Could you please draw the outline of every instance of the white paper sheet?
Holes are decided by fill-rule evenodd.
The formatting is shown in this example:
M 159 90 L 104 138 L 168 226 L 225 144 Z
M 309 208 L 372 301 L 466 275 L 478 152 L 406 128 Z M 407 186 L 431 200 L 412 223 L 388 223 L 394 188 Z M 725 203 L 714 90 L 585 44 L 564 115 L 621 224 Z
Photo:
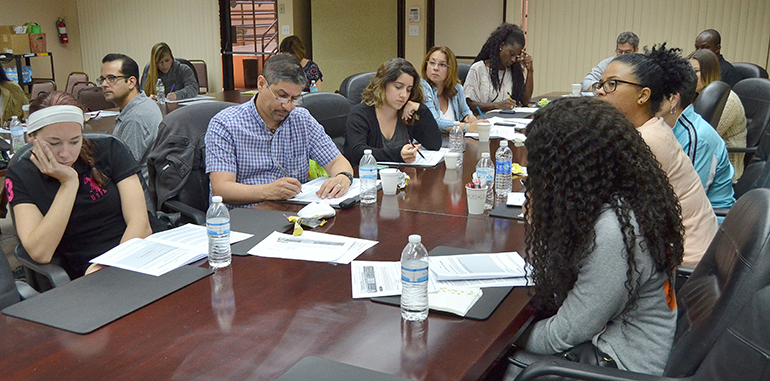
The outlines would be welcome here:
M 366 298 L 399 295 L 401 294 L 401 266 L 400 261 L 352 261 L 351 267 L 352 295 L 354 299 L 359 298 Z M 438 291 L 438 287 L 432 275 L 429 275 L 428 288 L 429 294 Z
M 507 205 L 512 206 L 523 206 L 523 204 L 526 200 L 526 198 L 525 193 L 521 192 L 512 192 L 508 194 L 507 199 Z
M 414 162 L 410 163 L 398 162 L 390 162 L 378 161 L 377 164 L 388 165 L 412 166 L 419 167 L 433 167 L 435 166 L 444 160 L 444 153 L 449 152 L 449 148 L 443 147 L 438 151 L 433 151 L 420 149 L 419 151 L 423 154 L 424 158 L 418 154 L 417 158 Z
M 345 264 L 349 263 L 364 251 L 379 242 L 329 234 L 306 231 L 302 235 L 296 237 L 290 234 L 274 232 L 247 252 L 249 254 L 264 257 L 279 258 Z
M 352 183 L 346 193 L 340 197 L 328 199 L 322 199 L 317 196 L 316 193 L 321 187 L 324 182 L 330 178 L 326 177 L 321 177 L 310 181 L 302 185 L 300 194 L 291 199 L 285 201 L 289 202 L 307 204 L 314 202 L 318 202 L 328 204 L 334 207 L 339 207 L 339 204 L 349 199 L 357 197 L 360 195 L 360 179 L 354 178 Z M 377 180 L 377 185 L 379 186 L 381 180 Z
M 171 104 L 178 103 L 186 103 L 204 100 L 213 100 L 216 98 L 212 96 L 202 95 L 197 95 L 196 97 L 190 98 L 171 100 L 166 99 L 166 102 Z
M 471 254 L 444 256 L 434 256 L 429 258 L 430 264 L 430 270 L 436 277 L 436 281 L 451 280 L 467 280 L 503 278 L 523 277 L 526 275 L 525 268 L 526 264 L 523 258 L 515 252 L 506 252 L 504 253 L 491 253 Z

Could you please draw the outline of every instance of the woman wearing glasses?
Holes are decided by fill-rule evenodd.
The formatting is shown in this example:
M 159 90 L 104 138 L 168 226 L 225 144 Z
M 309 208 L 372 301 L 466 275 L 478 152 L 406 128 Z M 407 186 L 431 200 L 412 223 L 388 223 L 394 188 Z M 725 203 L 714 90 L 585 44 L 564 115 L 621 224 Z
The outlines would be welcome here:
M 52 92 L 40 96 L 31 103 L 28 127 L 29 140 L 33 148 L 25 153 L 18 162 L 8 168 L 5 184 L 20 241 L 33 259 L 40 263 L 55 262 L 63 267 L 72 279 L 96 270 L 100 266 L 88 264 L 90 260 L 129 239 L 147 237 L 151 232 L 142 187 L 138 177 L 139 167 L 125 145 L 117 139 L 90 141 L 83 137 L 84 114 L 76 99 L 70 93 Z
M 468 105 L 473 110 L 479 108 L 483 111 L 488 111 L 494 109 L 510 110 L 518 104 L 527 105 L 530 100 L 533 89 L 533 58 L 524 52 L 525 38 L 523 31 L 517 26 L 509 23 L 502 23 L 490 36 L 475 59 L 475 63 L 471 67 L 465 81 L 464 90 Z M 525 68 L 527 74 L 525 79 L 524 72 Z
M 155 100 L 157 96 L 156 89 L 157 81 L 159 77 L 164 85 L 167 100 L 172 100 L 192 98 L 198 95 L 199 91 L 199 87 L 193 69 L 177 60 L 175 60 L 170 48 L 165 42 L 161 42 L 154 45 L 152 49 L 150 61 L 143 70 L 141 86 L 147 96 Z
M 725 142 L 727 148 L 746 148 L 746 129 L 747 121 L 745 115 L 745 111 L 739 97 L 731 90 L 729 94 L 728 99 L 717 127 L 717 131 Z M 716 54 L 707 49 L 699 49 L 689 55 L 688 57 L 698 77 L 698 83 L 696 89 L 696 96 L 707 86 L 712 82 L 720 80 L 721 76 L 720 71 L 719 60 Z M 740 178 L 744 169 L 744 153 L 735 152 L 728 154 L 729 160 L 734 168 L 734 173 L 733 180 Z
M 362 93 L 362 102 L 352 108 L 347 121 L 347 133 L 344 148 L 344 154 L 351 163 L 358 163 L 365 149 L 372 149 L 373 156 L 379 161 L 412 162 L 417 159 L 418 149 L 421 145 L 430 150 L 437 150 L 441 148 L 441 134 L 435 120 L 426 106 L 422 103 L 422 93 L 419 83 L 419 76 L 412 64 L 401 58 L 394 58 L 381 65 L 375 76 Z M 418 110 L 409 117 L 404 118 L 405 108 L 409 101 L 419 104 Z
M 684 256 L 683 265 L 695 267 L 711 242 L 718 227 L 717 220 L 697 173 L 674 135 L 671 127 L 661 118 L 656 116 L 664 100 L 669 98 L 682 86 L 684 75 L 679 49 L 666 49 L 665 43 L 643 54 L 629 54 L 618 57 L 609 65 L 603 74 L 600 82 L 594 86 L 597 97 L 608 102 L 618 108 L 637 129 L 654 154 L 663 170 L 667 173 L 670 183 L 679 199 L 685 231 Z
M 431 112 L 442 133 L 448 133 L 454 125 L 455 120 L 467 124 L 466 131 L 477 132 L 476 124 L 477 120 L 469 108 L 465 99 L 465 95 L 457 73 L 458 69 L 457 60 L 452 50 L 445 46 L 435 46 L 428 51 L 422 63 L 422 75 L 421 84 L 424 97 L 423 101 Z

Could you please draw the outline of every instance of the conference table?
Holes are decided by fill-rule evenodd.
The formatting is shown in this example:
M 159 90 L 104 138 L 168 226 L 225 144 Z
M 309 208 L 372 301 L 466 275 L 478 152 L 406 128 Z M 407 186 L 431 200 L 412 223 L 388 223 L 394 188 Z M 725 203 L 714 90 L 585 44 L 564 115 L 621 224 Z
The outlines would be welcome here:
M 249 256 L 234 256 L 232 265 L 83 336 L 4 315 L 0 319 L 0 361 L 5 379 L 44 380 L 165 379 L 274 380 L 306 356 L 315 356 L 415 380 L 479 380 L 487 376 L 533 317 L 528 288 L 514 287 L 487 320 L 475 320 L 431 311 L 427 320 L 421 323 L 401 321 L 399 307 L 352 297 L 350 266 Z M 360 260 L 398 261 L 409 234 L 420 234 L 428 250 L 441 246 L 464 248 L 480 252 L 524 251 L 524 226 L 521 221 L 468 215 L 464 186 L 469 181 L 482 152 L 497 150 L 498 139 L 485 144 L 468 138 L 463 165 L 459 170 L 447 170 L 442 162 L 433 168 L 399 167 L 411 177 L 406 188 L 389 197 L 379 192 L 376 205 L 357 205 L 339 212 L 315 231 L 380 241 L 356 259 Z M 300 210 L 299 205 L 267 201 L 254 208 L 292 212 Z M 514 147 L 514 161 L 526 165 L 525 148 Z M 193 265 L 206 267 L 205 259 Z

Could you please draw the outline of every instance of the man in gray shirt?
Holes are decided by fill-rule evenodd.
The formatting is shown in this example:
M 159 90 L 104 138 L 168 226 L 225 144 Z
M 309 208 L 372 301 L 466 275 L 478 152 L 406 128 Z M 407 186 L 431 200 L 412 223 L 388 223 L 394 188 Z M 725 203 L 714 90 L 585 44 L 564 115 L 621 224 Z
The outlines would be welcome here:
M 128 146 L 141 169 L 142 175 L 146 183 L 148 179 L 147 165 L 146 161 L 150 147 L 156 138 L 162 117 L 159 107 L 138 88 L 139 72 L 138 63 L 126 55 L 113 53 L 105 56 L 102 61 L 101 76 L 97 80 L 98 84 L 103 87 L 105 99 L 114 103 L 122 110 L 116 120 L 114 135 L 125 142 Z
M 639 39 L 637 35 L 632 32 L 628 31 L 620 34 L 617 39 L 616 44 L 616 55 L 603 60 L 596 65 L 586 76 L 581 83 L 581 91 L 586 92 L 591 90 L 592 85 L 599 82 L 605 69 L 615 58 L 625 54 L 636 53 L 638 52 Z

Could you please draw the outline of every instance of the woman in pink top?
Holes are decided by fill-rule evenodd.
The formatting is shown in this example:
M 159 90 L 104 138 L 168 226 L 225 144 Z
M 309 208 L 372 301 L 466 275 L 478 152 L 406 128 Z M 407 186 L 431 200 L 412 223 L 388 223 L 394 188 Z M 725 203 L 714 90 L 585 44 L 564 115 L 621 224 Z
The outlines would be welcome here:
M 688 61 L 680 56 L 680 49 L 666 49 L 665 43 L 649 50 L 645 47 L 645 54 L 629 54 L 616 58 L 607 68 L 603 74 L 600 82 L 593 87 L 597 97 L 610 103 L 623 112 L 626 117 L 637 129 L 656 157 L 661 167 L 667 174 L 671 185 L 680 202 L 683 226 L 685 230 L 684 259 L 682 265 L 695 267 L 711 242 L 718 227 L 717 220 L 697 173 L 676 139 L 671 128 L 660 118 L 655 116 L 664 100 L 669 98 L 682 84 L 684 70 L 692 70 Z

